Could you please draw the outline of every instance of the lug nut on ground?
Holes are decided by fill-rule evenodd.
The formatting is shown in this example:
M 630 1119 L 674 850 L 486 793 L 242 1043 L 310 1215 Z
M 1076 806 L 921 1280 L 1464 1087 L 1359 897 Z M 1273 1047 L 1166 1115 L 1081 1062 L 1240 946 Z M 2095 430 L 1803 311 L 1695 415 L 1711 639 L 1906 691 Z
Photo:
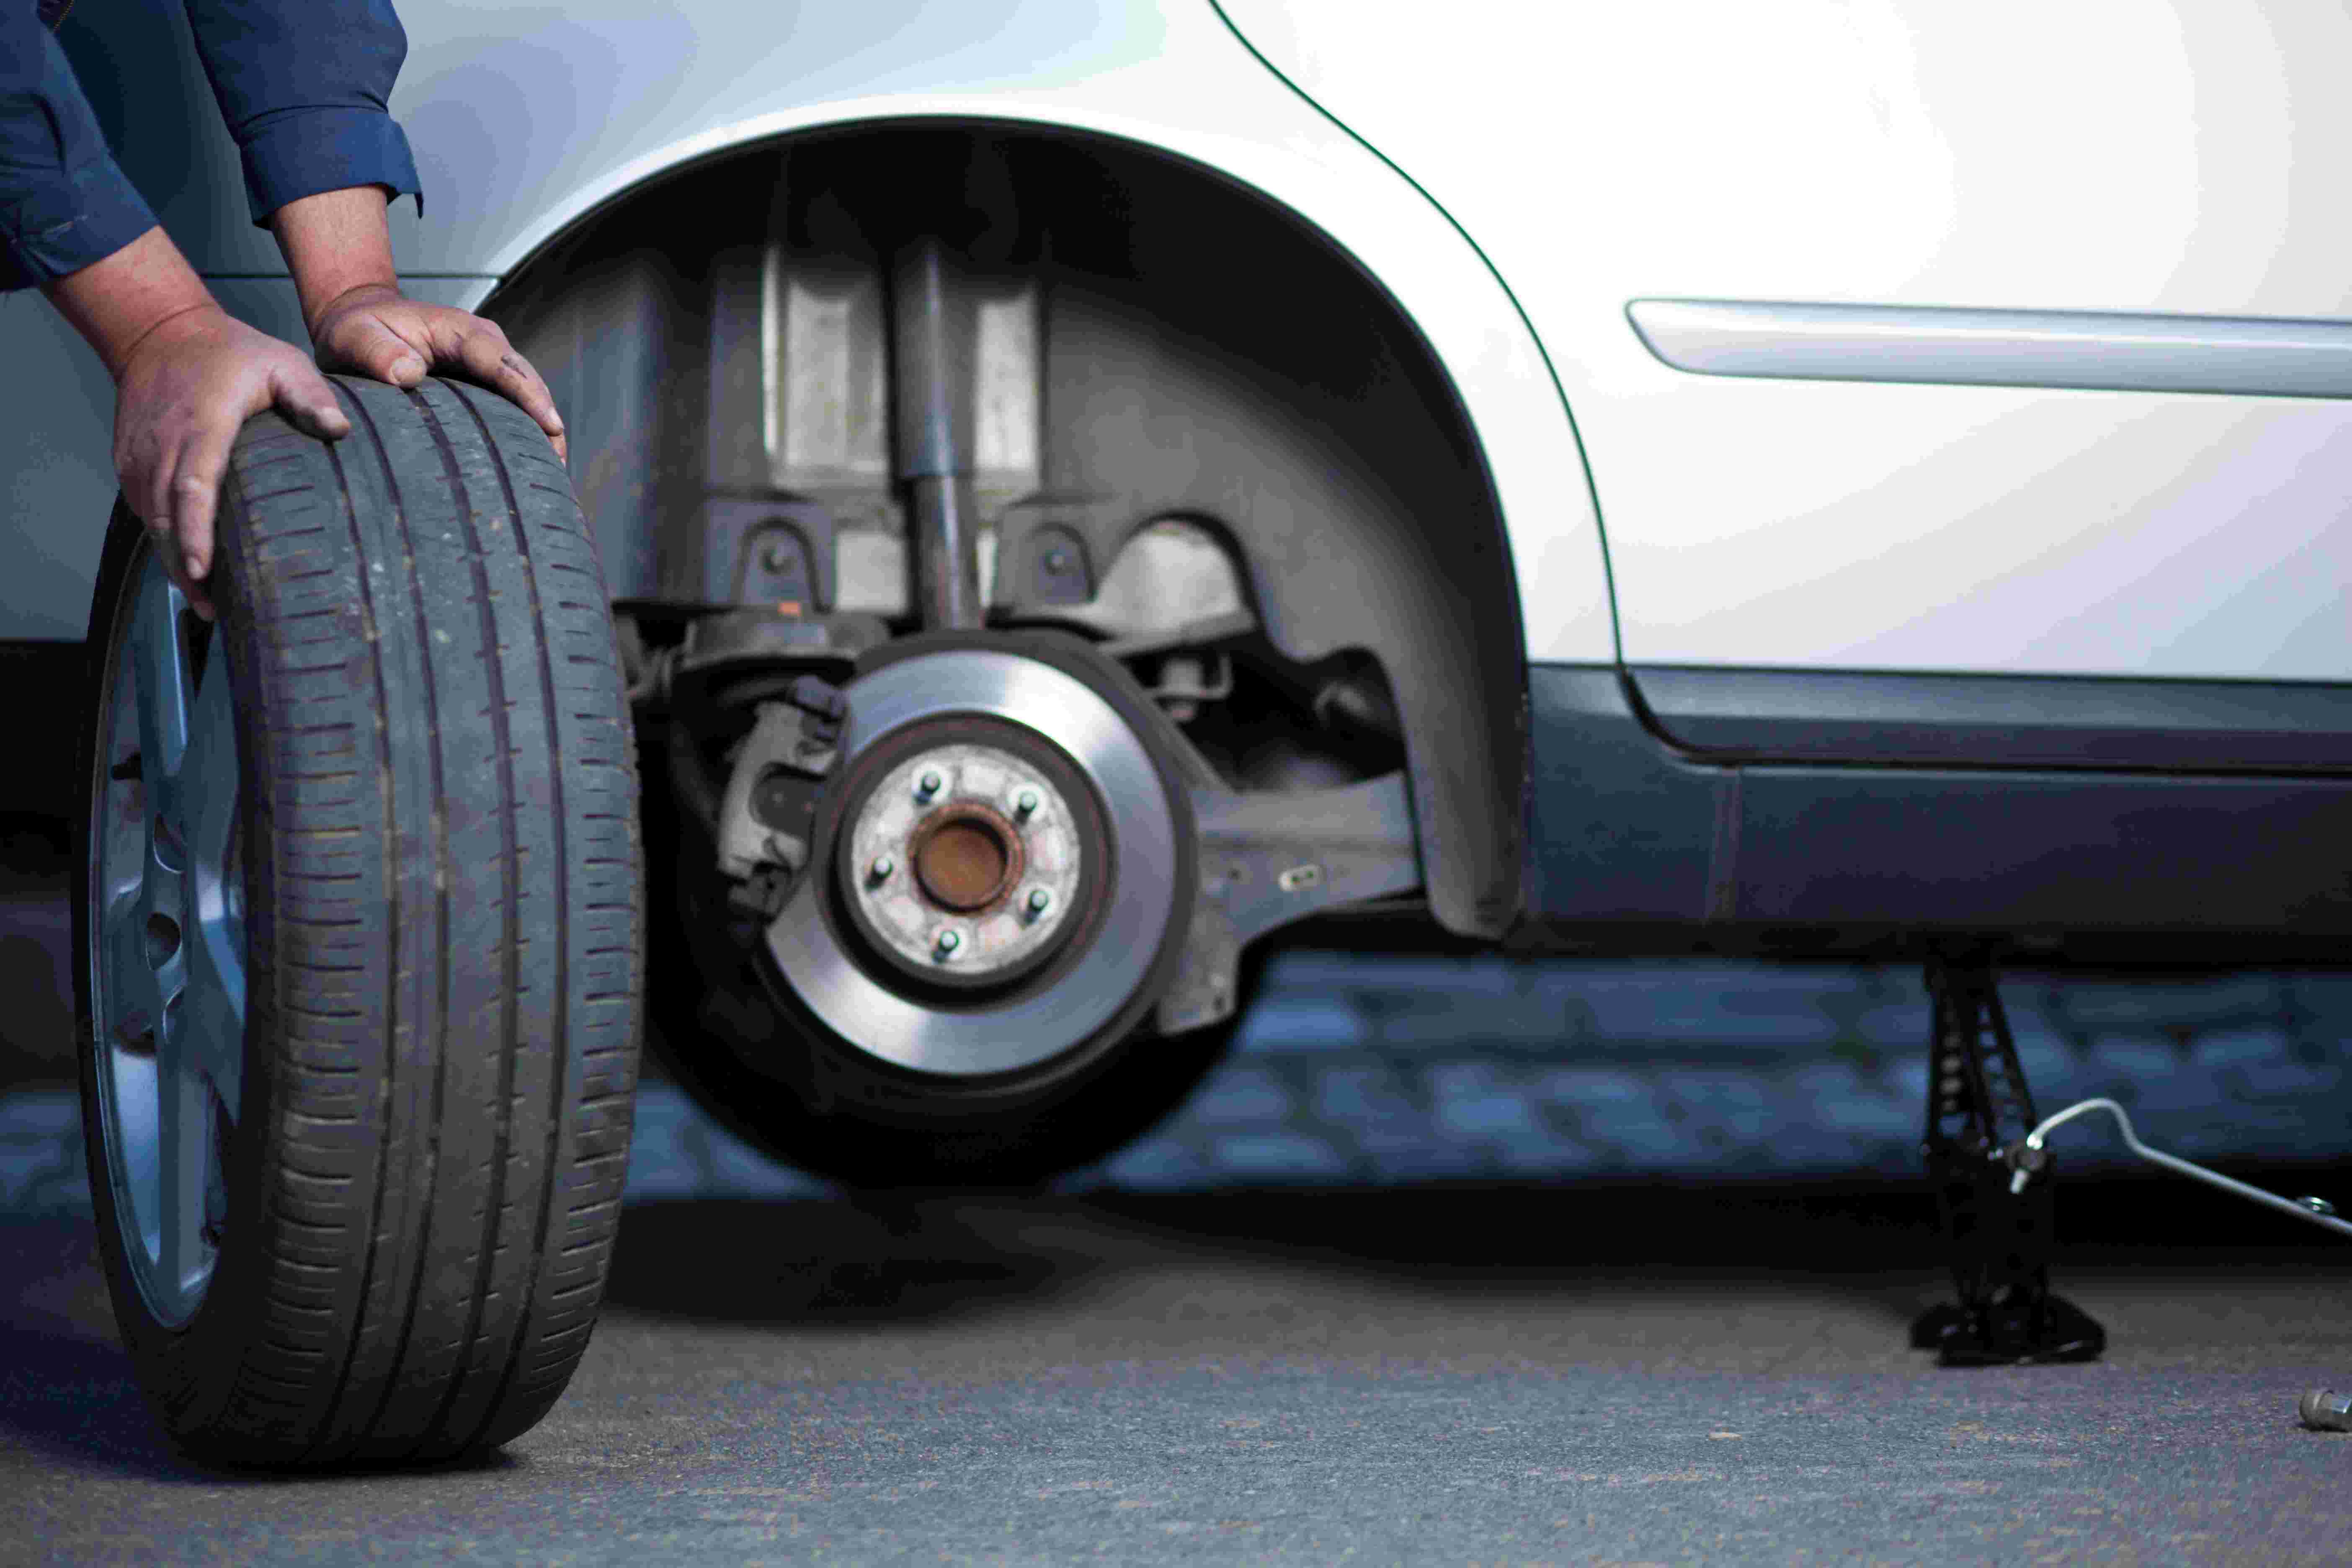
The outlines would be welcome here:
M 2303 1425 L 2309 1429 L 2326 1431 L 2352 1431 L 2352 1395 L 2315 1388 L 2306 1390 L 2299 1401 L 2298 1410 Z

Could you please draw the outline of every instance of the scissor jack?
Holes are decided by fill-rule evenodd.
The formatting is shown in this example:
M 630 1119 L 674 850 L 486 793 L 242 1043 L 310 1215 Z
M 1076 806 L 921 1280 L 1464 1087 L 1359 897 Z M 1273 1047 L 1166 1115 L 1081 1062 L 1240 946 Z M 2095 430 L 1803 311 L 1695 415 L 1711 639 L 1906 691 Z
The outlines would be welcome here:
M 2040 1124 L 2003 1010 L 1990 961 L 1936 957 L 1927 963 L 1933 1030 L 1923 1152 L 1950 1250 L 1958 1301 L 1931 1308 L 1913 1321 L 1910 1342 L 1916 1348 L 1940 1350 L 1940 1365 L 1954 1366 L 2089 1361 L 2100 1356 L 2106 1340 L 2101 1324 L 2049 1289 L 2048 1268 L 2053 1238 L 2054 1163 L 2033 1133 Z

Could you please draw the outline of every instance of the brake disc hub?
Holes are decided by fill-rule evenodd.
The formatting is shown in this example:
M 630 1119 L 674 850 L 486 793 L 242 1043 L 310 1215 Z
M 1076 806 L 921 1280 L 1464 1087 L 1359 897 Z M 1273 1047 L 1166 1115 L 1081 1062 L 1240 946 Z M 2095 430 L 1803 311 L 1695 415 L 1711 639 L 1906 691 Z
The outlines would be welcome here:
M 1069 931 L 1080 902 L 1088 857 L 1080 818 L 1044 766 L 1011 746 L 962 742 L 928 747 L 899 762 L 868 789 L 845 829 L 846 851 L 837 861 L 843 890 L 859 930 L 905 966 L 977 981 L 1005 977 L 1042 956 Z
M 969 636 L 963 646 L 906 653 L 867 669 L 846 688 L 849 714 L 816 829 L 816 859 L 764 929 L 766 952 L 799 1010 L 859 1057 L 896 1073 L 939 1080 L 1002 1079 L 1077 1060 L 1129 1034 L 1171 977 L 1192 900 L 1195 850 L 1190 801 L 1149 738 L 1141 697 L 1122 689 L 1123 673 L 1097 657 Z

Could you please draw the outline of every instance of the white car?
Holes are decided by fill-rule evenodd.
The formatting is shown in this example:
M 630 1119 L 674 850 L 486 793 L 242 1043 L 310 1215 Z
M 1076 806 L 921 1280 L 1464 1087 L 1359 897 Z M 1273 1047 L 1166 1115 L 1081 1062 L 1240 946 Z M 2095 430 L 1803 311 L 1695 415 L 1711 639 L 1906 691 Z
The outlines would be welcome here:
M 1465 938 L 1611 950 L 2340 962 L 2352 916 L 2352 15 L 2200 0 L 2057 7 L 1894 0 L 1524 5 L 1511 0 L 823 0 L 798 6 L 402 0 L 411 51 L 392 103 L 425 172 L 425 214 L 394 209 L 406 287 L 497 319 L 552 384 L 571 431 L 569 486 L 520 414 L 468 389 L 352 387 L 370 428 L 336 451 L 257 420 L 226 512 L 226 660 L 186 637 L 129 528 L 98 583 L 81 975 L 110 1263 L 152 1329 L 142 1368 L 182 1442 L 247 1458 L 454 1451 L 513 1436 L 560 1393 L 593 1317 L 625 1147 L 639 1025 L 698 1096 L 784 1158 L 860 1183 L 1037 1179 L 1118 1147 L 1196 1081 L 1245 1002 L 1255 944 L 1309 915 L 1406 916 Z M 299 342 L 294 290 L 243 198 L 173 5 L 124 1 L 71 37 L 129 171 L 232 309 Z M 78 637 L 111 481 L 106 378 L 50 311 L 0 317 L 14 413 L 0 431 L 23 545 L 0 636 Z M 309 1259 L 311 1357 L 265 1414 L 173 1348 Z M 462 1262 L 452 1295 L 383 1316 L 432 1258 Z M 392 1327 L 430 1321 L 433 1366 L 407 1371 Z M 343 1419 L 332 1388 L 410 1390 Z M 293 1203 L 313 1251 L 260 1221 Z

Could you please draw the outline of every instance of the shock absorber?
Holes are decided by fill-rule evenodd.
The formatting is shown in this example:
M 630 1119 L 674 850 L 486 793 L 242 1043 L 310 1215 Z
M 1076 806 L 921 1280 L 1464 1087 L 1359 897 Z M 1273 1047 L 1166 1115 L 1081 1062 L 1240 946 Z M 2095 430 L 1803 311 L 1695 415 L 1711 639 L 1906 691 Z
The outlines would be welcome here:
M 978 511 L 975 494 L 973 387 L 977 331 L 975 296 L 956 258 L 937 236 L 924 236 L 903 246 L 894 258 L 891 275 L 891 340 L 896 477 L 906 489 L 909 515 L 910 602 L 924 630 L 974 629 L 983 625 L 977 552 Z

